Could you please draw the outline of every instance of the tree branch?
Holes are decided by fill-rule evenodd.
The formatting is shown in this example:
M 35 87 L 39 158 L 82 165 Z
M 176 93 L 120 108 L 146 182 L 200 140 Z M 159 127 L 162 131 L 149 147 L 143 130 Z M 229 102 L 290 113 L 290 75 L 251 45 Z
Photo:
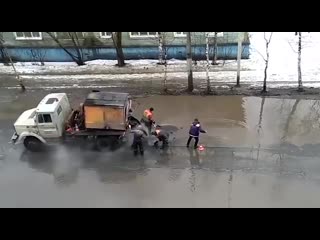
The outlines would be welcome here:
M 46 32 L 58 45 L 61 48 L 72 58 L 72 60 L 78 64 L 79 61 L 76 56 L 75 56 L 68 50 L 63 46 L 59 40 L 55 35 L 53 32 Z M 68 34 L 70 34 L 69 31 Z

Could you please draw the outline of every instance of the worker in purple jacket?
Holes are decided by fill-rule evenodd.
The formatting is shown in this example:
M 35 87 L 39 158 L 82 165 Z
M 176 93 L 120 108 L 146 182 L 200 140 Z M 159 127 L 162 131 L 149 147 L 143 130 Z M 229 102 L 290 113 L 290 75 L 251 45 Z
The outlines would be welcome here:
M 198 145 L 200 133 L 206 133 L 206 131 L 202 129 L 200 123 L 198 119 L 195 119 L 190 128 L 189 133 L 189 138 L 187 143 L 187 147 L 189 147 L 191 141 L 194 137 L 195 142 L 194 147 L 196 150 L 198 147 Z

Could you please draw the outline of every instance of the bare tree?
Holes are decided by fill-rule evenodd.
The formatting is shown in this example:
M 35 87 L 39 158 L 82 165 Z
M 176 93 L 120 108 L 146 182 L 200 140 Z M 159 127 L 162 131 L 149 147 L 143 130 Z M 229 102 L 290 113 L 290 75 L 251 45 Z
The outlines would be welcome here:
M 167 84 L 167 48 L 165 48 L 164 53 L 164 92 L 167 92 L 168 91 Z
M 67 32 L 67 35 L 71 40 L 73 44 L 76 54 L 73 53 L 66 48 L 63 44 L 58 37 L 56 33 L 52 32 L 46 32 L 58 45 L 61 48 L 70 56 L 72 60 L 80 66 L 83 65 L 85 65 L 84 60 L 82 48 L 82 46 L 80 42 L 78 34 L 75 32 Z
M 187 63 L 188 81 L 188 91 L 191 92 L 194 90 L 193 82 L 193 78 L 192 61 L 192 56 L 191 39 L 191 32 L 187 32 L 187 38 L 186 53 Z
M 208 94 L 211 93 L 210 79 L 209 74 L 210 66 L 209 49 L 210 45 L 209 47 L 209 34 L 211 33 L 207 32 L 205 33 L 206 35 L 206 72 L 207 88 L 207 92 Z
M 3 32 L 0 32 L 0 44 L 2 48 L 1 54 L 3 54 L 3 59 L 9 59 L 11 65 L 15 73 L 17 79 L 21 88 L 21 89 L 23 93 L 26 89 L 25 85 L 24 85 L 22 80 L 15 67 L 11 57 L 4 43 L 5 42 L 3 36 Z
M 158 36 L 159 50 L 159 64 L 161 65 L 165 64 L 163 57 L 164 58 L 164 33 L 162 32 L 158 32 Z
M 213 47 L 213 54 L 212 65 L 218 65 L 217 60 L 217 54 L 218 56 L 217 52 L 218 48 L 217 44 L 218 40 L 217 42 L 218 33 L 220 32 L 214 32 Z
M 302 75 L 301 68 L 301 58 L 302 42 L 302 33 L 300 32 L 296 32 L 296 35 L 298 35 L 298 64 L 298 91 L 303 91 Z
M 174 38 L 170 41 L 165 32 L 158 32 L 157 34 L 156 41 L 158 42 L 159 54 L 159 65 L 163 65 L 164 67 L 164 83 L 163 81 L 164 88 L 164 92 L 166 92 L 168 91 L 167 84 L 167 74 L 168 58 L 167 60 L 169 48 L 170 42 L 174 41 Z
M 295 36 L 298 36 L 297 49 L 291 45 L 290 41 L 289 40 L 289 44 L 291 48 L 298 56 L 298 65 L 297 63 L 298 71 L 298 91 L 302 91 L 304 90 L 303 87 L 302 77 L 301 62 L 302 50 L 304 46 L 302 46 L 303 41 L 302 32 L 295 32 Z M 296 41 L 293 42 L 296 43 Z
M 264 37 L 266 49 L 266 57 L 265 57 L 262 55 L 261 55 L 264 61 L 265 61 L 264 78 L 263 88 L 262 93 L 266 93 L 267 91 L 267 74 L 269 63 L 270 56 L 269 51 L 269 45 L 270 43 L 272 38 L 273 32 L 270 33 L 269 37 L 266 36 L 266 32 L 264 32 Z
M 162 44 L 161 52 L 162 50 L 163 52 L 164 58 L 163 63 L 164 61 L 164 92 L 167 92 L 168 91 L 167 84 L 167 67 L 168 63 L 167 59 L 168 51 L 167 41 L 166 40 L 165 35 L 163 35 Z M 159 49 L 160 51 L 160 46 Z
M 284 134 L 282 138 L 282 140 L 284 143 L 287 139 L 289 131 L 290 123 L 292 120 L 294 115 L 301 100 L 302 99 L 296 99 L 296 100 L 293 106 L 291 111 L 288 116 L 284 129 Z
M 122 46 L 122 32 L 112 32 L 112 38 L 116 52 L 118 64 L 116 65 L 119 67 L 124 67 L 125 65 L 125 59 Z
M 242 37 L 240 31 L 238 34 L 238 45 L 237 62 L 237 71 L 236 86 L 234 87 L 240 87 L 240 81 L 241 67 L 242 51 Z

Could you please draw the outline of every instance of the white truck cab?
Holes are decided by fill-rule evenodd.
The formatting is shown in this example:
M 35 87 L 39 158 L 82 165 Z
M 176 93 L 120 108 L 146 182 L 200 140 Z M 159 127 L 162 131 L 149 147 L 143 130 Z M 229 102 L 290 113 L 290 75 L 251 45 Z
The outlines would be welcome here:
M 24 143 L 25 147 L 34 151 L 37 151 L 41 145 L 51 141 L 56 140 L 62 137 L 64 133 L 66 121 L 70 114 L 72 110 L 67 96 L 65 93 L 54 93 L 48 95 L 44 98 L 42 100 L 36 108 L 28 110 L 21 114 L 20 116 L 14 124 L 15 132 L 12 138 L 12 140 L 15 144 Z

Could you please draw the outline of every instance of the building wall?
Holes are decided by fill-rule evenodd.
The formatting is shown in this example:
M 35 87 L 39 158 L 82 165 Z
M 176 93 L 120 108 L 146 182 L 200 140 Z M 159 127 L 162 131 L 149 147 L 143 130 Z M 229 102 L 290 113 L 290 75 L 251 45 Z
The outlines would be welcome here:
M 36 61 L 37 56 L 41 56 L 44 61 L 73 61 L 64 50 L 58 47 L 57 43 L 46 33 L 42 32 L 41 40 L 17 40 L 14 32 L 4 32 L 3 36 L 5 43 L 4 43 L 13 59 L 17 61 Z M 159 54 L 157 37 L 132 37 L 129 32 L 123 32 L 122 37 L 123 48 L 126 59 L 157 59 Z M 83 50 L 85 60 L 104 59 L 116 59 L 116 53 L 113 47 L 113 42 L 111 38 L 102 38 L 99 32 L 84 32 L 84 37 L 80 39 Z M 222 37 L 218 37 L 218 58 L 222 59 L 235 59 L 237 55 L 237 43 L 239 33 L 242 38 L 244 43 L 242 58 L 249 58 L 249 43 L 248 34 L 244 32 L 240 33 L 236 32 L 224 32 Z M 185 59 L 185 54 L 186 37 L 175 37 L 174 32 L 164 32 L 164 41 L 168 51 L 168 58 Z M 205 32 L 192 32 L 192 39 L 194 59 L 205 59 Z M 72 47 L 74 45 L 70 39 L 60 39 L 61 44 L 73 53 Z M 212 37 L 210 41 L 214 41 Z

